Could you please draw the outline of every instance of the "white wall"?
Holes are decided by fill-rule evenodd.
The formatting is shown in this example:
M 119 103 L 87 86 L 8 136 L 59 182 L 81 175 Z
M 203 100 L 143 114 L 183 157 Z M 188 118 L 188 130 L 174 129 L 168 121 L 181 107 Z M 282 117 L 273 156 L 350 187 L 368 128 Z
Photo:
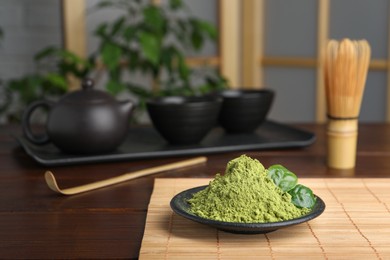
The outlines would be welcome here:
M 62 46 L 61 15 L 60 0 L 0 0 L 0 26 L 4 33 L 4 37 L 0 44 L 0 79 L 5 80 L 20 77 L 28 73 L 32 73 L 35 69 L 33 59 L 34 54 L 40 50 L 50 45 Z

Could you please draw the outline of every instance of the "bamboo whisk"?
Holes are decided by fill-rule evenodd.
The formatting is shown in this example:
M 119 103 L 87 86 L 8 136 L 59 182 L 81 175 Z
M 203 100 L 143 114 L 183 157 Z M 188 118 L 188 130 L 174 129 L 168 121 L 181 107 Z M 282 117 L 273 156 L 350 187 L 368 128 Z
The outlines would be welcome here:
M 358 126 L 358 120 L 368 69 L 371 53 L 369 43 L 365 40 L 353 41 L 349 39 L 344 39 L 341 41 L 331 40 L 327 46 L 325 58 L 325 84 L 328 120 L 328 127 L 327 131 L 328 137 L 328 166 L 332 168 L 345 169 L 349 169 L 355 167 Z

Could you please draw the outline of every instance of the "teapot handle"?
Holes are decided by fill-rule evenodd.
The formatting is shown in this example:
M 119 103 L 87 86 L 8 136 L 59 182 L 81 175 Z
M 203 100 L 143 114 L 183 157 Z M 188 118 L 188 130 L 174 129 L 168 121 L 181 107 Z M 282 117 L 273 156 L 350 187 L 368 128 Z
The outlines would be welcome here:
M 39 101 L 36 101 L 30 104 L 26 109 L 23 114 L 22 119 L 22 126 L 23 132 L 26 138 L 33 143 L 36 144 L 40 145 L 48 143 L 50 140 L 49 136 L 48 136 L 47 132 L 42 135 L 35 135 L 31 129 L 30 123 L 30 119 L 31 115 L 34 111 L 36 109 L 39 107 L 45 107 L 49 109 L 51 109 L 53 103 L 49 101 L 43 100 Z

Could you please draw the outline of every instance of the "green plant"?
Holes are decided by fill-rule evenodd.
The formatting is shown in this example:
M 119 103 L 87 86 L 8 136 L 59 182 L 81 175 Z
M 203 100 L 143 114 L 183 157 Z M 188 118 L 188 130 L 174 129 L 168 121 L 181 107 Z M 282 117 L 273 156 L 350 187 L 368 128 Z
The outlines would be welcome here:
M 45 99 L 55 99 L 64 94 L 68 91 L 67 77 L 72 76 L 78 78 L 84 78 L 92 67 L 91 62 L 80 58 L 76 55 L 68 51 L 54 47 L 47 47 L 35 55 L 34 59 L 37 69 L 36 73 L 30 74 L 18 79 L 13 79 L 7 82 L 2 90 L 7 97 L 2 101 L 0 113 L 6 113 L 8 121 L 20 121 L 21 114 L 26 105 L 36 100 Z M 13 107 L 10 108 L 11 103 Z
M 123 14 L 113 21 L 100 24 L 94 33 L 100 40 L 100 45 L 97 51 L 101 56 L 101 60 L 107 69 L 109 77 L 106 87 L 111 93 L 115 94 L 128 90 L 142 99 L 153 96 L 170 95 L 192 95 L 199 94 L 226 87 L 226 80 L 215 71 L 202 69 L 196 70 L 189 67 L 186 62 L 185 54 L 190 51 L 199 51 L 207 40 L 215 41 L 217 37 L 217 30 L 209 23 L 191 16 L 188 9 L 181 0 L 170 0 L 167 4 L 155 5 L 149 1 L 139 0 L 130 1 L 118 0 L 100 1 L 97 8 L 115 8 L 123 10 Z M 146 87 L 137 82 L 124 81 L 122 75 L 127 72 L 137 72 L 149 77 L 150 82 Z M 201 83 L 194 83 L 194 78 L 201 79 Z
M 68 91 L 67 77 L 82 79 L 90 75 L 92 71 L 98 75 L 103 70 L 107 71 L 108 79 L 105 88 L 114 95 L 127 91 L 139 98 L 139 111 L 143 111 L 146 99 L 153 96 L 182 95 L 197 95 L 224 88 L 227 82 L 217 71 L 203 66 L 197 69 L 190 68 L 186 61 L 186 54 L 191 51 L 199 51 L 207 40 L 217 40 L 217 30 L 210 24 L 191 16 L 188 9 L 181 0 L 169 0 L 167 4 L 157 6 L 146 0 L 106 0 L 98 3 L 97 10 L 116 8 L 123 10 L 123 14 L 111 22 L 105 22 L 96 27 L 95 34 L 100 41 L 99 46 L 88 59 L 81 58 L 69 51 L 60 48 L 50 47 L 45 48 L 34 56 L 37 72 L 18 79 L 14 79 L 4 83 L 2 96 L 7 97 L 0 101 L 0 113 L 6 114 L 9 121 L 18 121 L 26 105 L 38 99 L 56 99 Z M 145 85 L 126 79 L 125 74 L 140 73 L 151 81 Z M 3 34 L 0 28 L 0 40 Z

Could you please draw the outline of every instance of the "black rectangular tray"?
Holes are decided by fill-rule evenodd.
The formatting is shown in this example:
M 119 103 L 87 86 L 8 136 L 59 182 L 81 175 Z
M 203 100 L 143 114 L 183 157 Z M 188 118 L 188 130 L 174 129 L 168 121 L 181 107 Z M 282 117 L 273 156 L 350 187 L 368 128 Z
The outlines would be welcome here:
M 173 156 L 200 155 L 233 151 L 256 150 L 274 149 L 304 147 L 312 144 L 315 140 L 315 134 L 279 123 L 271 121 L 265 121 L 254 133 L 248 134 L 226 134 L 223 129 L 218 127 L 213 129 L 199 144 L 191 145 L 171 145 L 164 140 L 153 127 L 134 127 L 130 129 L 127 139 L 124 142 L 117 150 L 109 154 L 89 155 L 75 155 L 62 153 L 58 148 L 51 144 L 43 145 L 34 145 L 23 137 L 17 137 L 17 139 L 27 153 L 37 162 L 47 166 L 55 166 L 112 161 L 141 159 Z

